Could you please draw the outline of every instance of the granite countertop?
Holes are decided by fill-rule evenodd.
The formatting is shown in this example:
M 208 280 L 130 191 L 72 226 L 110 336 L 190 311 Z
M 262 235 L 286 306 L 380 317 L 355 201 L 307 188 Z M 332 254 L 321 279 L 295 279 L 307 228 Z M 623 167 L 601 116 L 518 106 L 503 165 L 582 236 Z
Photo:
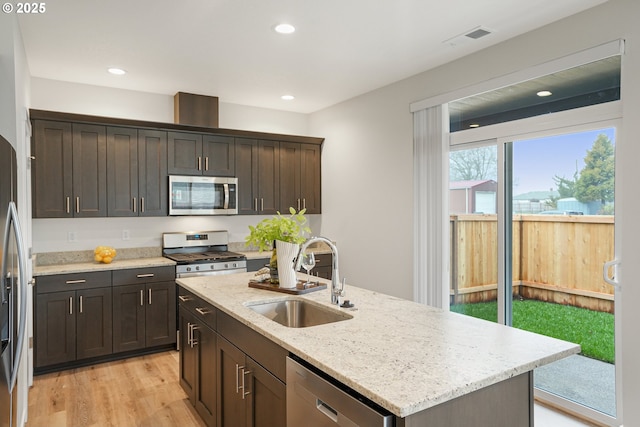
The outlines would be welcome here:
M 229 275 L 177 279 L 178 283 L 201 297 L 226 313 L 400 417 L 405 417 L 447 401 L 579 352 L 578 345 L 442 310 L 349 285 L 346 286 L 346 298 L 356 303 L 353 309 L 342 309 L 331 305 L 329 290 L 324 290 L 294 297 L 311 300 L 336 310 L 344 310 L 354 317 L 349 320 L 306 328 L 288 328 L 266 318 L 245 306 L 246 302 L 263 302 L 291 297 L 277 292 L 248 288 L 248 282 L 255 273 L 241 273 Z
M 52 265 L 38 265 L 34 266 L 33 276 L 41 276 L 61 274 L 90 272 L 138 268 L 158 267 L 167 266 L 175 266 L 176 262 L 163 257 L 148 257 L 144 258 L 124 259 L 120 260 L 116 258 L 109 264 L 98 263 L 94 261 L 88 262 L 67 263 Z

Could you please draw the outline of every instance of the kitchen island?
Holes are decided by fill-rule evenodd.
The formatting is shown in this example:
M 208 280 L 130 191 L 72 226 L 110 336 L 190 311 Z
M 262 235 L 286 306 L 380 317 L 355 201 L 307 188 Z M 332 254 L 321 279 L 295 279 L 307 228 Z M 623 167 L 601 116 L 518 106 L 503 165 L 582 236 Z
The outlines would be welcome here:
M 253 272 L 229 275 L 178 279 L 177 283 L 224 313 L 395 415 L 397 426 L 421 425 L 421 415 L 474 395 L 484 398 L 482 392 L 513 381 L 523 384 L 525 393 L 521 396 L 522 386 L 502 391 L 511 395 L 495 397 L 495 390 L 488 394 L 487 399 L 494 395 L 493 402 L 485 407 L 491 412 L 497 403 L 508 407 L 513 396 L 518 395 L 529 421 L 515 425 L 532 425 L 532 369 L 580 352 L 578 345 L 442 310 L 353 286 L 346 285 L 346 297 L 356 305 L 348 310 L 331 305 L 329 291 L 323 290 L 293 297 L 304 299 L 344 312 L 353 317 L 348 320 L 305 328 L 290 328 L 279 324 L 250 309 L 248 305 L 292 297 L 280 293 L 248 287 L 248 281 L 254 277 Z M 466 402 L 470 408 L 478 403 Z M 446 409 L 455 412 L 460 409 Z

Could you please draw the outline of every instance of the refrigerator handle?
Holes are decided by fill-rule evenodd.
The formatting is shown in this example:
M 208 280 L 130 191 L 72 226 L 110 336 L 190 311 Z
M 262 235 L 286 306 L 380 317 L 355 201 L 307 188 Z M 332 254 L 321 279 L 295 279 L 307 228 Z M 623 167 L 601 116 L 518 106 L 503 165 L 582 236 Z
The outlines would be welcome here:
M 16 352 L 14 360 L 15 362 L 11 369 L 11 374 L 8 383 L 10 394 L 15 386 L 26 332 L 26 326 L 27 296 L 25 254 L 20 224 L 15 203 L 13 201 L 9 203 L 6 225 L 5 226 L 4 243 L 2 280 L 3 282 L 7 274 L 6 269 L 10 230 L 12 227 L 16 238 L 16 246 L 18 253 L 18 267 L 19 275 L 18 286 L 13 286 L 12 289 L 17 292 L 18 298 L 20 302 L 18 332 L 15 344 Z

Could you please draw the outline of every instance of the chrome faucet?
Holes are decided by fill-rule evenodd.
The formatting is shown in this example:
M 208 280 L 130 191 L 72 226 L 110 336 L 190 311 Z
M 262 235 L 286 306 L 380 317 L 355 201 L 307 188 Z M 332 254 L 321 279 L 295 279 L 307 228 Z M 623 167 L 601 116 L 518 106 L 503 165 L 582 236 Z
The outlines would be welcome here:
M 336 246 L 327 238 L 319 236 L 315 236 L 310 238 L 301 245 L 295 266 L 295 270 L 298 271 L 301 267 L 303 255 L 305 251 L 312 243 L 323 242 L 328 245 L 332 252 L 332 272 L 331 295 L 331 303 L 334 304 L 339 305 L 339 297 L 344 295 L 344 283 L 340 283 L 338 268 L 338 251 Z

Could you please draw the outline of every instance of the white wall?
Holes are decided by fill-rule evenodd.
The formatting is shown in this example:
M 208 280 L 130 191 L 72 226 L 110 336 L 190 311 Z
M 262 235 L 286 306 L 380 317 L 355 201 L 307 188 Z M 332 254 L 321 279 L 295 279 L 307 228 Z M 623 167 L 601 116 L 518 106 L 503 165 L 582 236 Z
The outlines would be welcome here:
M 310 133 L 326 137 L 323 153 L 323 207 L 322 232 L 338 241 L 341 253 L 341 272 L 355 284 L 406 298 L 412 298 L 412 132 L 409 105 L 413 102 L 449 92 L 533 66 L 620 38 L 626 39 L 626 54 L 623 60 L 622 98 L 624 106 L 624 126 L 617 140 L 617 159 L 616 182 L 622 196 L 616 200 L 617 216 L 620 226 L 616 237 L 620 242 L 623 266 L 619 276 L 624 285 L 622 310 L 616 314 L 623 318 L 624 424 L 629 427 L 640 425 L 640 381 L 640 336 L 635 325 L 640 324 L 640 287 L 635 283 L 640 275 L 640 225 L 635 218 L 640 209 L 635 183 L 640 182 L 640 148 L 633 125 L 640 122 L 640 32 L 637 20 L 640 15 L 640 3 L 636 0 L 611 0 L 605 4 L 469 56 L 311 115 Z

